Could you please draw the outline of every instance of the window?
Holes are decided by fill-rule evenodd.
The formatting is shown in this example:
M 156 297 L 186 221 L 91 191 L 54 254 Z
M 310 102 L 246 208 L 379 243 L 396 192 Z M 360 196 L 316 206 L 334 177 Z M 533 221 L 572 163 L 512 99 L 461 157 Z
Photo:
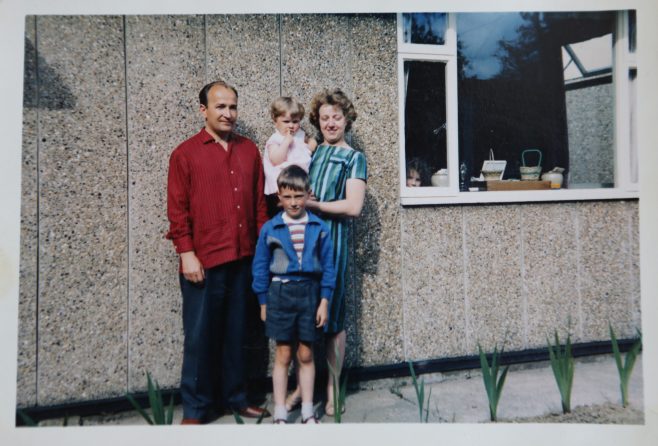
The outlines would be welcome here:
M 636 197 L 637 193 L 637 160 L 634 134 L 635 118 L 634 112 L 636 67 L 633 56 L 634 16 L 625 12 L 588 12 L 544 13 L 521 12 L 517 13 L 422 13 L 400 14 L 398 22 L 398 52 L 400 87 L 401 187 L 402 204 L 562 200 Z M 555 182 L 541 181 L 538 175 L 555 169 L 563 172 L 562 186 L 557 190 Z M 505 170 L 490 172 L 484 179 L 483 164 L 492 159 L 498 161 L 487 165 Z M 528 174 L 535 166 L 535 181 Z

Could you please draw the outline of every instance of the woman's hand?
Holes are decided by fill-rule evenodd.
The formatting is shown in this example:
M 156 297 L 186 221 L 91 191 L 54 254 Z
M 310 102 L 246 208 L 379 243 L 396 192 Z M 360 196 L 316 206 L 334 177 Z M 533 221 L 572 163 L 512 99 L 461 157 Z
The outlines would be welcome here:
M 321 202 L 312 194 L 306 204 L 307 207 L 317 214 L 318 213 L 333 217 L 359 217 L 364 204 L 366 189 L 366 182 L 360 179 L 348 179 L 346 183 L 346 199 L 328 202 Z

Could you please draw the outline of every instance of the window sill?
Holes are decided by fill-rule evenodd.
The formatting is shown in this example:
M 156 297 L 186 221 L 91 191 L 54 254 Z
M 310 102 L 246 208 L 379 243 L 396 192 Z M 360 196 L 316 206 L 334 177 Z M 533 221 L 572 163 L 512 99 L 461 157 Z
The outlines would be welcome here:
M 566 189 L 538 191 L 534 190 L 522 191 L 493 191 L 471 192 L 459 192 L 451 193 L 439 188 L 422 188 L 427 190 L 425 196 L 413 195 L 405 195 L 403 190 L 401 197 L 402 206 L 429 205 L 492 203 L 541 202 L 604 200 L 639 199 L 639 191 L 623 190 L 618 188 L 602 189 Z M 436 193 L 432 194 L 433 189 Z

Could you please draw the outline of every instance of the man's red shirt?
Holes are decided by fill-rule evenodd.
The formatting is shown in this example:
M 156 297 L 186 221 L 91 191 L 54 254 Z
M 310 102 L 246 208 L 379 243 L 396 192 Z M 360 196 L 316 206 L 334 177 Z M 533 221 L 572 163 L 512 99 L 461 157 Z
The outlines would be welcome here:
M 264 192 L 264 177 L 261 157 L 256 145 L 250 140 L 233 132 L 226 150 L 204 129 L 177 147 L 170 156 L 168 180 L 168 214 L 170 229 L 166 237 L 173 241 L 177 253 L 194 251 L 205 269 L 253 255 L 258 233 L 267 219 Z

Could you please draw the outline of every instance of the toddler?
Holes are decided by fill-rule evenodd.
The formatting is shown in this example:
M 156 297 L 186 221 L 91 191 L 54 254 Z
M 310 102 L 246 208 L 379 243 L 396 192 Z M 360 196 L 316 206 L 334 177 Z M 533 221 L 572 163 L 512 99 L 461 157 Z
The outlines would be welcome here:
M 309 167 L 312 153 L 318 145 L 314 138 L 308 139 L 301 127 L 300 123 L 304 116 L 304 108 L 302 104 L 290 97 L 279 97 L 271 105 L 270 112 L 276 131 L 266 142 L 263 159 L 265 178 L 265 192 L 269 217 L 272 218 L 278 211 L 277 178 L 282 169 L 290 165 L 298 165 L 307 172 Z

